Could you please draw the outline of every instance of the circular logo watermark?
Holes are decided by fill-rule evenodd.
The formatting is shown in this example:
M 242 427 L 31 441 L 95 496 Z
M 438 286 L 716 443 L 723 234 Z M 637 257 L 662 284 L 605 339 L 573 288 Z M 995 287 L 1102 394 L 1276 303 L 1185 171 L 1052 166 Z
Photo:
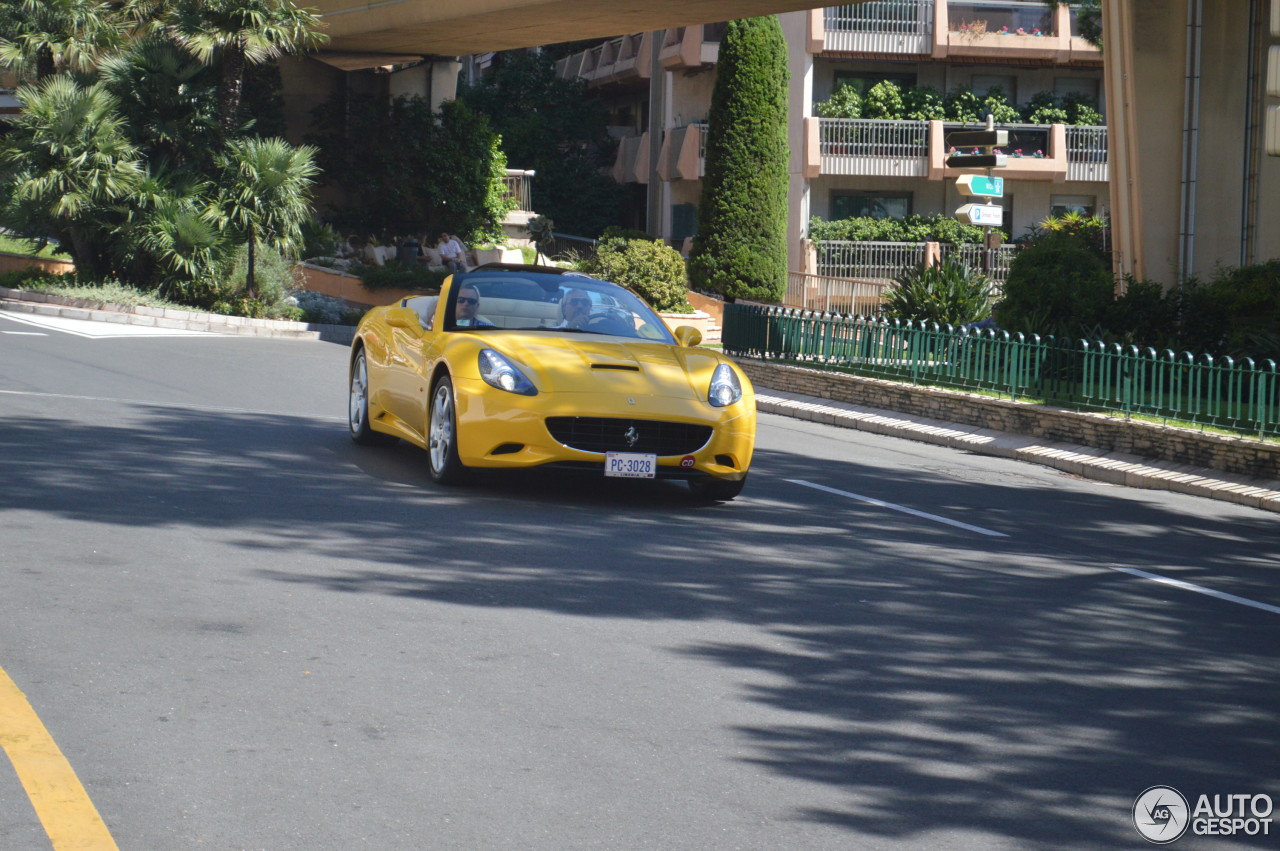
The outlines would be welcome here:
M 1169 844 L 1180 838 L 1188 828 L 1190 814 L 1186 798 L 1174 788 L 1167 786 L 1153 786 L 1142 792 L 1135 801 L 1133 807 L 1133 823 L 1143 838 L 1155 844 Z

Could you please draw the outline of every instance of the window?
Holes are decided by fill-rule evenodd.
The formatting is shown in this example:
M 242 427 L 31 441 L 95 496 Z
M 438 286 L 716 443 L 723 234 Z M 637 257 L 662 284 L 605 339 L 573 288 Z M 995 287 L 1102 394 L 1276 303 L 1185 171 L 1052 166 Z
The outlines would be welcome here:
M 865 95 L 873 86 L 882 81 L 894 82 L 901 89 L 916 85 L 917 78 L 915 74 L 900 74 L 866 71 L 836 71 L 834 79 L 833 91 L 843 85 L 852 86 L 861 95 Z
M 997 87 L 1001 89 L 1008 103 L 1012 104 L 1016 103 L 1016 93 L 1017 77 L 1012 75 L 996 75 L 974 74 L 971 78 L 971 91 L 983 98 L 989 90 Z
M 1097 102 L 1099 92 L 1099 81 L 1093 78 L 1071 77 L 1064 77 L 1054 79 L 1054 94 L 1060 98 L 1073 93 L 1083 94 Z
M 1052 195 L 1050 201 L 1050 215 L 1059 216 L 1069 212 L 1074 212 L 1090 216 L 1096 212 L 1096 196 L 1070 195 Z
M 855 217 L 868 217 L 878 219 L 902 219 L 911 214 L 912 198 L 911 193 L 877 192 L 833 192 L 831 196 L 831 221 Z
M 671 210 L 672 221 L 671 232 L 671 240 L 679 242 L 696 233 L 697 221 L 697 205 L 687 203 L 672 205 Z

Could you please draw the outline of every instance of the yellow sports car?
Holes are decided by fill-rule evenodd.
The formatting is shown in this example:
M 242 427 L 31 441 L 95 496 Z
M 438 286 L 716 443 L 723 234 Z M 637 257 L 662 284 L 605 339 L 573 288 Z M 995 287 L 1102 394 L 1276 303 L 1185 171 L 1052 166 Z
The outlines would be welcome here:
M 753 389 L 746 375 L 728 358 L 700 346 L 701 333 L 685 325 L 672 333 L 660 317 L 628 289 L 578 273 L 537 266 L 492 264 L 446 279 L 439 296 L 414 297 L 371 310 L 360 323 L 351 348 L 349 418 L 351 437 L 360 445 L 405 440 L 427 450 L 431 477 L 444 485 L 462 480 L 470 468 L 528 468 L 540 466 L 584 470 L 607 477 L 683 479 L 699 499 L 730 500 L 739 494 L 746 480 L 754 448 L 756 409 Z

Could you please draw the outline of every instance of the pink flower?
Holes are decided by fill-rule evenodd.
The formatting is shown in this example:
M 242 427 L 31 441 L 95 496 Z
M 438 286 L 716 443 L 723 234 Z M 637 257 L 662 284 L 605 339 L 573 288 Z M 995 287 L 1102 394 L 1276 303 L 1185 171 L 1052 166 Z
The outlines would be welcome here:
M 1007 26 L 1002 26 L 1000 32 L 999 30 L 999 34 L 1004 35 L 1005 35 L 1009 34 L 1009 30 Z
M 1017 30 L 1017 34 L 1020 35 L 1025 35 L 1027 34 L 1024 28 L 1019 27 Z

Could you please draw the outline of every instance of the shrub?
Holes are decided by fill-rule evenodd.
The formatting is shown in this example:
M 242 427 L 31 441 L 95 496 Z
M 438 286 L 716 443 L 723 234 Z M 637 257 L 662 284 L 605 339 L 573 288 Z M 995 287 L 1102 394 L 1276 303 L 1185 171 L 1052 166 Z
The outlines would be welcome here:
M 958 89 L 952 91 L 946 98 L 944 103 L 947 120 L 963 122 L 975 122 L 986 119 L 982 101 L 975 93 L 966 89 Z
M 404 266 L 398 263 L 389 263 L 384 266 L 361 266 L 350 268 L 350 272 L 359 276 L 365 288 L 371 291 L 390 289 L 397 289 L 438 292 L 449 272 L 440 270 L 433 270 L 420 266 Z
M 1035 124 L 1041 124 L 1068 123 L 1068 113 L 1060 104 L 1056 96 L 1052 92 L 1042 91 L 1036 93 L 1027 104 L 1022 107 L 1023 118 L 1026 123 Z
M 904 117 L 908 119 L 922 121 L 945 119 L 946 115 L 943 93 L 934 86 L 910 86 L 903 94 L 903 100 L 905 113 Z
M 814 109 L 818 116 L 830 118 L 855 119 L 862 117 L 862 98 L 855 87 L 847 84 L 840 84 L 832 93 L 830 99 L 815 104 Z
M 833 241 L 911 242 L 931 240 L 953 244 L 968 244 L 983 243 L 985 236 L 983 228 L 962 223 L 950 216 L 937 214 L 930 216 L 912 215 L 901 220 L 864 217 L 854 217 L 829 222 L 816 217 L 810 220 L 809 231 L 810 238 L 816 242 Z
M 688 290 L 685 262 L 678 252 L 662 243 L 645 239 L 629 240 L 610 238 L 599 243 L 595 258 L 586 262 L 583 269 L 593 275 L 630 288 L 640 295 L 655 310 L 666 312 L 686 312 L 690 310 L 687 299 Z
M 869 89 L 862 103 L 862 117 L 869 119 L 898 120 L 903 118 L 905 111 L 905 106 L 901 90 L 895 82 L 885 80 L 877 83 Z
M 1103 324 L 1114 298 L 1114 286 L 1109 267 L 1076 235 L 1068 233 L 1047 233 L 1025 247 L 1015 256 L 1006 281 L 1002 300 L 996 305 L 995 317 L 1001 327 L 1011 331 L 1044 335 L 1049 334 L 1062 338 L 1094 333 Z
M 283 257 L 280 252 L 265 244 L 260 243 L 255 253 L 254 282 L 257 296 L 255 300 L 262 303 L 265 311 L 279 304 L 296 285 L 292 264 Z M 219 268 L 218 280 L 221 300 L 233 301 L 244 296 L 247 290 L 248 260 L 248 245 L 240 245 L 224 259 Z
M 911 269 L 900 275 L 886 293 L 885 314 L 891 318 L 932 322 L 944 325 L 961 325 L 980 321 L 988 317 L 991 311 L 991 281 L 985 276 L 975 272 L 954 258 L 949 258 L 940 265 Z
M 1184 284 L 1180 295 L 1182 347 L 1197 353 L 1280 360 L 1280 258 L 1251 266 L 1220 268 L 1208 283 L 1191 281 Z
M 1159 349 L 1173 349 L 1179 347 L 1178 320 L 1180 300 L 1177 290 L 1166 293 L 1160 283 L 1147 280 L 1138 281 L 1129 276 L 1126 280 L 1124 293 L 1115 299 L 1109 308 L 1104 323 L 1109 341 Z

